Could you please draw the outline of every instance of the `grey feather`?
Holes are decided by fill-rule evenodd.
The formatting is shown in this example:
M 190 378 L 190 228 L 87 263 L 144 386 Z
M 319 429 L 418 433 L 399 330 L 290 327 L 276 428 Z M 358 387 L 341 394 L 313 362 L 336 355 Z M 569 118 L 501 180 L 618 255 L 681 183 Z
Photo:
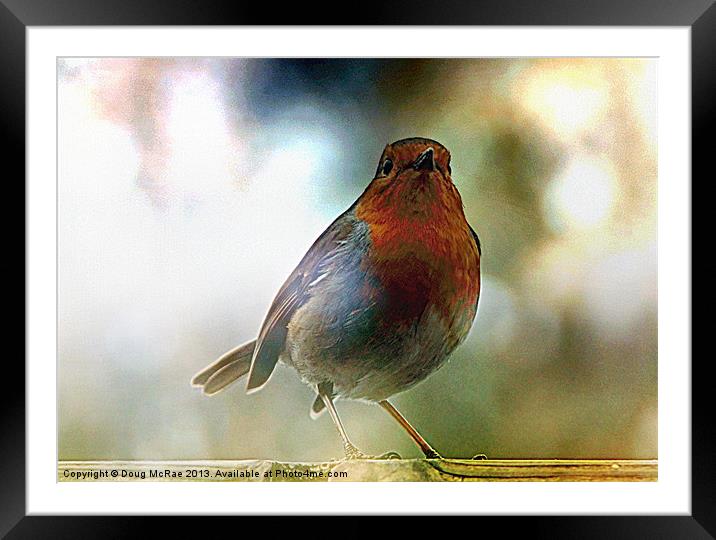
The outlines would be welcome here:
M 255 340 L 237 347 L 227 352 L 214 362 L 195 375 L 191 382 L 192 386 L 202 387 L 205 394 L 210 395 L 215 394 L 239 378 L 248 373 L 251 363 L 251 359 L 255 346 Z

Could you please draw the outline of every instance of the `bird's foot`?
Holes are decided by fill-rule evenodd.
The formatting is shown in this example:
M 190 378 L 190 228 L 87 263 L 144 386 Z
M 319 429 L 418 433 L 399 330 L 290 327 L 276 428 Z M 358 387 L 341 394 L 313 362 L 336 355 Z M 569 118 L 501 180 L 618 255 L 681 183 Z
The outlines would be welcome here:
M 425 459 L 430 460 L 442 460 L 447 459 L 434 450 L 424 452 L 425 455 Z M 474 460 L 488 460 L 487 456 L 484 454 L 478 454 L 469 459 Z M 446 458 L 449 459 L 451 458 Z
M 351 460 L 357 459 L 372 460 L 397 459 L 401 459 L 401 456 L 395 452 L 387 452 L 378 456 L 374 456 L 366 454 L 361 451 L 356 447 L 352 444 L 349 443 L 344 445 L 344 448 L 346 459 Z
M 387 460 L 396 459 L 402 459 L 402 458 L 398 453 L 393 451 L 389 451 L 374 458 L 375 459 L 383 459 Z
M 364 453 L 351 443 L 344 443 L 344 450 L 346 459 L 350 460 L 363 459 L 370 459 L 373 457 Z

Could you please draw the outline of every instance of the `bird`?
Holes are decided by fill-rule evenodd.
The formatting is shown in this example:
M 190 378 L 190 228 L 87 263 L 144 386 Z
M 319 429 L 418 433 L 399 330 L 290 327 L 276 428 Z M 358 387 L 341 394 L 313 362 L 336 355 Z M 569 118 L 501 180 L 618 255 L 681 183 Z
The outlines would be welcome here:
M 379 404 L 401 425 L 429 460 L 443 458 L 388 399 L 412 387 L 440 368 L 468 335 L 476 316 L 481 289 L 480 266 L 482 250 L 478 235 L 466 220 L 462 199 L 452 179 L 451 154 L 443 144 L 428 138 L 412 137 L 385 145 L 373 178 L 355 202 L 323 231 L 278 291 L 259 330 L 258 337 L 229 351 L 194 376 L 191 383 L 212 396 L 247 374 L 246 392 L 253 393 L 266 385 L 279 361 L 293 369 L 317 393 L 310 412 L 313 418 L 327 410 L 341 438 L 346 458 L 400 457 L 392 451 L 378 457 L 365 454 L 351 441 L 334 405 L 336 399 L 360 400 Z

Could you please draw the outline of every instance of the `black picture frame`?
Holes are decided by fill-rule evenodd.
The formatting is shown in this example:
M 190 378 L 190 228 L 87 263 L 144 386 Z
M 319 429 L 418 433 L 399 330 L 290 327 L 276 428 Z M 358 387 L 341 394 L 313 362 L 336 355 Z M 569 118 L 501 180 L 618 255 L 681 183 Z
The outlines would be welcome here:
M 126 25 L 278 25 L 290 24 L 367 25 L 452 25 L 691 26 L 692 120 L 692 175 L 704 176 L 709 152 L 706 131 L 712 126 L 716 81 L 713 57 L 716 50 L 716 8 L 711 0 L 640 0 L 636 1 L 512 0 L 471 1 L 467 0 L 374 2 L 362 0 L 359 9 L 334 2 L 301 2 L 278 4 L 233 1 L 167 0 L 0 0 L 0 100 L 5 163 L 15 165 L 5 178 L 6 206 L 1 215 L 7 232 L 18 226 L 12 209 L 21 207 L 18 198 L 24 199 L 25 157 L 26 27 L 33 26 Z M 531 536 L 557 538 L 713 538 L 716 533 L 716 468 L 714 464 L 714 425 L 708 400 L 712 383 L 706 372 L 707 357 L 692 363 L 692 514 L 688 516 L 639 516 L 484 518 L 498 520 L 501 534 L 523 531 Z M 25 371 L 14 355 L 5 354 L 3 367 L 5 375 L 1 409 L 0 476 L 0 535 L 10 538 L 110 538 L 146 534 L 145 517 L 26 516 L 25 425 Z M 21 247 L 19 235 L 5 234 L 4 267 L 6 291 L 19 293 L 18 281 L 25 284 L 25 266 L 9 254 L 25 253 L 24 235 Z M 175 527 L 185 533 L 207 534 L 205 526 L 180 518 L 162 524 L 164 535 Z M 6 339 L 23 334 L 24 319 L 7 310 Z M 12 187 L 20 193 L 10 195 Z

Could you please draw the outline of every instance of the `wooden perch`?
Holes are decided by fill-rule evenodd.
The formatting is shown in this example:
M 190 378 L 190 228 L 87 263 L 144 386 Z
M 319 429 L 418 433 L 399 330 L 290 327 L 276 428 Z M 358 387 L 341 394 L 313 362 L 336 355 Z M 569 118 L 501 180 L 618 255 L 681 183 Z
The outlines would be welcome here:
M 60 461 L 58 467 L 58 481 L 351 481 L 366 482 L 389 481 L 638 481 L 657 481 L 657 460 L 470 460 L 448 459 L 442 460 L 402 459 L 398 460 L 362 460 L 313 463 L 293 463 L 264 460 L 216 461 Z

